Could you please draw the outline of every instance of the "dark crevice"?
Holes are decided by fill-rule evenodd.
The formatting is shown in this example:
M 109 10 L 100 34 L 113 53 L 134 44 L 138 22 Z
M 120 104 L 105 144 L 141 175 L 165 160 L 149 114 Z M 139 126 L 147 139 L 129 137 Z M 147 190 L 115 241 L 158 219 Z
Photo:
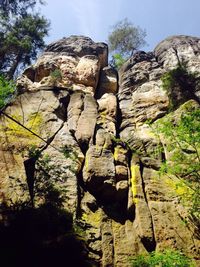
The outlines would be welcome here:
M 102 197 L 102 193 L 101 192 L 98 194 L 93 194 L 96 200 L 97 206 L 102 208 L 102 209 L 109 218 L 115 221 L 120 223 L 120 224 L 124 225 L 127 219 L 127 198 L 121 199 L 119 202 L 119 199 L 117 197 L 117 192 L 115 191 L 116 192 L 112 192 L 113 196 L 111 198 L 107 199 L 104 197 Z M 128 194 L 127 195 L 128 197 Z
M 31 206 L 34 207 L 34 188 L 35 172 L 35 166 L 37 159 L 37 157 L 34 157 L 30 158 L 24 161 L 24 165 L 26 176 L 27 183 L 28 185 L 29 193 L 31 201 Z
M 67 109 L 70 99 L 70 94 L 68 90 L 67 95 L 63 96 L 64 97 L 59 98 L 60 92 L 64 91 L 63 90 L 63 88 L 54 87 L 53 90 L 54 95 L 59 99 L 60 104 L 58 108 L 54 110 L 54 112 L 58 118 L 64 121 L 68 120 L 67 119 Z
M 88 247 L 89 252 L 94 254 L 100 257 L 101 259 L 102 255 L 102 251 L 98 251 L 90 247 Z M 89 239 L 88 241 L 90 241 Z M 92 241 L 92 240 L 91 239 L 91 241 Z M 93 266 L 93 265 L 92 264 L 92 266 Z M 96 266 L 96 265 L 95 264 L 95 266 Z
M 87 192 L 87 189 L 85 184 L 83 180 L 83 170 L 85 163 L 85 159 L 82 164 L 81 168 L 77 175 L 77 200 L 76 215 L 76 219 L 80 219 L 82 215 L 81 203 L 84 192 Z
M 166 156 L 164 152 L 161 152 L 161 162 L 166 162 Z
M 59 99 L 60 104 L 58 108 L 54 110 L 54 112 L 58 118 L 64 121 L 68 120 L 67 119 L 67 107 L 69 103 L 70 97 L 68 94 L 67 96 L 65 96 Z
M 74 230 L 73 227 L 72 215 L 69 213 L 58 207 L 54 206 L 54 203 L 50 204 L 46 204 L 36 208 L 19 208 L 17 204 L 11 208 L 6 206 L 3 209 L 4 216 L 6 216 L 6 221 L 0 221 L 0 230 L 1 238 L 0 242 L 1 258 L 1 266 L 24 267 L 28 265 L 30 267 L 38 267 L 47 266 L 51 267 L 58 266 L 62 266 L 66 259 L 70 266 L 98 266 L 96 265 L 91 265 L 86 246 L 85 241 L 81 240 Z
M 120 129 L 122 122 L 122 113 L 121 111 L 119 102 L 119 98 L 117 96 L 117 106 L 116 119 L 117 117 L 116 121 L 116 125 L 115 123 L 116 129 L 116 137 L 119 138 L 120 138 Z
M 135 219 L 135 206 L 133 203 L 129 208 L 128 205 L 128 199 L 127 201 L 127 219 L 131 221 L 132 223 Z M 129 187 L 133 186 L 131 184 L 131 165 L 132 153 L 130 149 L 128 149 L 128 156 L 127 154 L 128 162 L 129 178 Z M 129 199 L 129 195 L 127 196 Z M 131 190 L 131 188 L 128 189 Z M 129 192 L 127 193 L 129 194 Z M 131 193 L 132 195 L 132 192 Z
M 178 62 L 178 66 L 182 66 L 182 63 L 179 57 L 177 49 L 173 47 L 173 49 L 177 58 Z
M 152 231 L 152 235 L 153 234 L 151 238 L 147 237 L 142 238 L 141 241 L 148 252 L 150 252 L 155 251 L 156 247 L 155 233 L 154 228 L 153 219 L 150 208 L 149 207 L 147 195 L 146 196 L 145 184 L 143 176 L 143 171 L 144 167 L 141 161 L 139 163 L 140 171 L 142 182 L 142 187 L 145 201 L 147 204 L 151 218 Z
M 102 128 L 102 127 L 97 124 L 96 125 L 94 129 L 94 133 L 92 139 L 92 144 L 95 145 L 96 145 L 96 139 L 97 131 Z
M 89 147 L 89 145 L 87 141 L 80 141 L 82 140 L 78 141 L 75 134 L 75 131 L 71 130 L 70 129 L 70 133 L 73 138 L 77 144 L 78 144 L 80 149 L 84 156 L 85 156 Z
M 88 150 L 89 146 L 88 142 L 85 141 L 81 142 L 79 141 L 78 143 L 81 150 L 84 155 L 86 155 L 86 154 Z
M 141 241 L 145 248 L 149 253 L 155 251 L 156 247 L 156 244 L 154 236 L 152 237 L 154 238 L 149 238 L 147 237 L 141 238 Z
M 139 162 L 139 166 L 142 183 L 142 186 L 144 197 L 145 200 L 148 205 L 148 201 L 145 189 L 145 184 L 144 180 L 143 175 L 144 166 L 141 160 Z

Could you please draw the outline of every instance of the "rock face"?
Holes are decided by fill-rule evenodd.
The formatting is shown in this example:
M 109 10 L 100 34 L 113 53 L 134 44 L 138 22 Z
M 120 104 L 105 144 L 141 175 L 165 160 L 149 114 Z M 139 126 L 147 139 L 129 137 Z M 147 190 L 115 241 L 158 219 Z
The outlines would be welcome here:
M 129 257 L 156 250 L 161 251 L 166 248 L 172 248 L 180 250 L 199 261 L 200 242 L 195 234 L 195 230 L 192 224 L 184 224 L 187 213 L 173 190 L 159 174 L 160 163 L 165 155 L 158 150 L 160 142 L 147 122 L 151 120 L 153 124 L 169 113 L 170 99 L 163 87 L 161 78 L 165 73 L 183 63 L 188 72 L 195 72 L 197 79 L 200 75 L 200 38 L 181 36 L 170 37 L 159 44 L 153 53 L 138 52 L 123 65 L 118 75 L 114 69 L 107 65 L 108 57 L 107 45 L 103 43 L 95 43 L 89 38 L 78 36 L 72 36 L 49 45 L 34 65 L 25 70 L 17 82 L 19 94 L 14 101 L 7 106 L 0 118 L 0 164 L 1 202 L 10 205 L 32 199 L 36 207 L 45 201 L 45 180 L 40 179 L 47 173 L 48 180 L 65 195 L 64 207 L 73 213 L 74 222 L 82 228 L 87 245 L 87 252 L 93 266 L 110 266 L 123 267 L 130 266 Z M 181 105 L 188 102 L 199 108 L 199 89 L 197 84 L 194 90 L 194 97 L 183 98 L 176 110 L 181 109 Z M 15 122 L 25 125 L 26 129 Z

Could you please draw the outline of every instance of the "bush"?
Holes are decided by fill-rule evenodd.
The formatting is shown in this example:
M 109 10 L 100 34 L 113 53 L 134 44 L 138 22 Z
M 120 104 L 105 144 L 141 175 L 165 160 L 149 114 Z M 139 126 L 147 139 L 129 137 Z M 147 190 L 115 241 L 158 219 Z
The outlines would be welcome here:
M 13 82 L 8 80 L 2 75 L 0 75 L 0 109 L 2 109 L 9 101 L 13 95 L 15 91 L 15 86 Z
M 50 72 L 50 75 L 55 86 L 56 84 L 56 82 L 59 81 L 59 83 L 62 79 L 62 74 L 60 70 L 59 69 L 55 69 L 55 70 Z
M 182 253 L 178 251 L 167 250 L 163 252 L 153 252 L 148 255 L 140 255 L 133 259 L 131 261 L 133 267 L 173 267 L 171 266 L 180 267 L 195 267 L 195 265 L 192 260 L 187 257 Z
M 176 68 L 171 70 L 163 75 L 161 78 L 163 89 L 166 90 L 170 101 L 169 111 L 173 110 L 181 104 L 190 99 L 196 99 L 195 94 L 195 90 L 199 83 L 199 79 L 196 74 L 197 73 L 189 73 L 185 66 L 183 64 L 183 66 L 179 64 Z
M 114 54 L 112 57 L 112 59 L 110 63 L 111 65 L 112 66 L 118 70 L 119 70 L 121 66 L 125 63 L 127 59 L 122 57 L 122 55 L 120 54 Z
M 160 134 L 164 137 L 166 141 L 166 145 L 165 147 L 167 151 L 170 151 L 170 156 L 167 161 L 162 164 L 160 171 L 161 174 L 167 174 L 169 178 L 177 177 L 179 182 L 175 185 L 176 191 L 182 192 L 179 195 L 185 205 L 190 207 L 189 211 L 193 218 L 195 218 L 200 221 L 200 157 L 200 110 L 198 107 L 197 109 L 188 103 L 183 110 L 179 120 L 176 123 L 173 118 L 169 116 L 165 118 L 160 120 L 160 124 L 157 128 L 159 134 Z

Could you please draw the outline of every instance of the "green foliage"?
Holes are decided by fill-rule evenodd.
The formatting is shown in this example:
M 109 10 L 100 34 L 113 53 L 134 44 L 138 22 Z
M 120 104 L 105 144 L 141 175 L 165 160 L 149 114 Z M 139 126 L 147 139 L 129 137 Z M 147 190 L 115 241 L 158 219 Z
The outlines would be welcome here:
M 13 82 L 12 81 L 8 81 L 3 75 L 0 75 L 0 109 L 2 109 L 9 101 L 13 95 L 15 91 L 15 86 Z
M 195 266 L 191 259 L 190 259 L 187 257 L 182 253 L 178 251 L 168 250 L 167 250 L 163 252 L 153 252 L 148 255 L 140 255 L 133 259 L 131 261 L 133 267 L 170 267 L 174 266 L 179 267 L 193 267 Z
M 112 32 L 109 34 L 108 39 L 108 44 L 111 52 L 116 52 L 114 53 L 119 54 L 123 57 L 125 57 L 130 56 L 133 51 L 146 44 L 145 40 L 146 34 L 145 30 L 143 30 L 139 27 L 134 26 L 132 22 L 128 21 L 127 17 L 126 19 L 120 21 L 113 26 L 112 28 Z
M 4 17 L 8 17 L 12 15 L 16 15 L 15 16 L 19 14 L 25 15 L 27 14 L 27 10 L 33 8 L 36 4 L 38 2 L 42 4 L 43 4 L 43 1 L 39 0 L 11 0 L 13 1 L 2 0 L 1 2 L 1 6 L 0 15 Z
M 54 85 L 55 86 L 57 82 L 62 80 L 62 74 L 60 70 L 61 69 L 55 69 L 55 70 L 50 72 L 50 75 Z
M 61 71 L 58 69 L 53 70 L 55 71 L 51 71 L 50 76 L 54 79 L 61 79 L 62 77 Z
M 192 203 L 190 211 L 192 215 L 200 220 L 200 156 L 200 109 L 196 109 L 192 106 L 188 105 L 182 113 L 179 120 L 175 121 L 172 117 L 168 116 L 169 117 L 161 120 L 157 128 L 158 132 L 164 136 L 166 140 L 166 149 L 169 153 L 170 150 L 170 156 L 168 160 L 162 165 L 161 169 L 161 173 L 165 173 L 170 176 L 175 176 L 182 182 L 176 185 L 180 187 L 184 185 L 190 188 L 190 194 L 189 199 Z M 186 190 L 186 196 L 188 199 L 188 193 Z
M 186 100 L 193 98 L 195 88 L 198 82 L 198 78 L 197 78 L 195 73 L 189 73 L 183 63 L 182 65 L 178 64 L 177 68 L 171 70 L 166 73 L 161 77 L 163 89 L 167 91 L 170 101 L 170 105 L 169 109 L 172 110 L 180 103 L 185 101 Z
M 61 187 L 60 188 L 59 183 L 61 180 L 60 175 L 58 172 L 57 167 L 53 164 L 52 164 L 50 156 L 48 154 L 44 154 L 42 155 L 40 151 L 36 150 L 36 154 L 38 155 L 39 153 L 39 156 L 36 163 L 36 168 L 35 166 L 36 173 L 34 179 L 34 184 L 33 191 L 34 199 L 41 200 L 45 202 L 46 203 L 50 203 L 55 206 L 61 209 L 66 198 L 66 193 L 67 189 L 65 187 Z M 54 171 L 56 171 L 56 176 L 53 175 Z
M 115 135 L 111 135 L 111 140 L 116 144 L 123 144 L 123 141 L 119 138 L 115 137 Z
M 71 147 L 63 146 L 65 147 L 61 148 L 60 152 L 64 154 L 62 155 L 64 155 L 66 159 L 70 159 L 74 162 L 70 165 L 72 166 L 69 166 L 69 170 L 73 173 L 76 173 L 76 163 L 78 159 L 78 155 L 76 151 Z
M 29 158 L 33 158 L 33 157 L 38 159 L 41 154 L 40 148 L 39 150 L 38 147 L 35 145 L 30 145 L 28 152 L 28 156 Z
M 125 63 L 127 59 L 125 58 L 120 54 L 114 54 L 112 57 L 111 64 L 113 67 L 119 70 L 121 66 Z
M 0 72 L 5 74 L 9 79 L 12 79 L 18 70 L 23 67 L 30 63 L 32 59 L 35 59 L 38 52 L 39 51 L 44 48 L 45 44 L 44 42 L 44 38 L 48 33 L 49 23 L 44 17 L 37 13 L 34 13 L 33 9 L 37 1 L 31 0 L 26 1 L 24 0 L 16 0 L 12 1 L 6 1 L 3 5 L 3 7 L 0 11 Z

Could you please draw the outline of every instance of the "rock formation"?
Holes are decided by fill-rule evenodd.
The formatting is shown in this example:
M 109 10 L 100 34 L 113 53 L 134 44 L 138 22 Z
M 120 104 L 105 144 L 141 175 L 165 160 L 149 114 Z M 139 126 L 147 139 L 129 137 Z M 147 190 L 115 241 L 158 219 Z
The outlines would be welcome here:
M 169 96 L 162 86 L 161 76 L 181 63 L 189 70 L 200 77 L 200 39 L 186 36 L 177 36 L 169 38 L 160 43 L 152 53 L 138 52 L 123 65 L 118 74 L 112 67 L 108 66 L 108 49 L 105 43 L 95 43 L 89 38 L 78 36 L 71 36 L 49 45 L 33 66 L 26 69 L 17 82 L 18 95 L 5 109 L 0 118 L 0 164 L 1 202 L 8 205 L 31 200 L 37 206 L 44 202 L 45 194 L 36 191 L 47 183 L 40 178 L 46 173 L 49 180 L 65 197 L 64 207 L 73 213 L 74 222 L 83 230 L 89 258 L 94 266 L 110 266 L 123 267 L 130 266 L 128 258 L 143 253 L 171 248 L 180 250 L 199 261 L 200 240 L 195 236 L 195 227 L 191 224 L 184 224 L 187 212 L 164 177 L 160 177 L 159 170 L 164 154 L 158 150 L 160 142 L 153 132 L 147 121 L 155 123 L 169 112 L 170 101 Z M 186 94 L 178 94 L 178 105 L 173 114 L 179 113 L 184 104 L 189 102 L 198 107 L 199 89 L 196 85 L 193 98 Z M 8 117 L 10 116 L 28 129 L 24 128 Z

